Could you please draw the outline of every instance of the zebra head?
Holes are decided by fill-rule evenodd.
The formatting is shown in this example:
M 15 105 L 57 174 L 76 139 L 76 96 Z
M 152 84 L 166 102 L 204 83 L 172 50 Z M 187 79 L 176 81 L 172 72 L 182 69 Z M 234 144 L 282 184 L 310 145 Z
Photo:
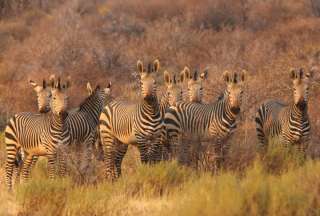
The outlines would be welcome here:
M 303 109 L 306 105 L 308 100 L 308 94 L 310 79 L 311 79 L 313 74 L 312 71 L 305 73 L 303 69 L 301 68 L 298 70 L 292 69 L 290 73 L 290 78 L 292 79 L 293 87 L 293 94 L 294 104 Z
M 192 102 L 202 102 L 203 94 L 203 81 L 207 79 L 208 77 L 208 69 L 206 69 L 199 75 L 198 69 L 197 71 L 196 69 L 194 73 L 192 76 L 188 67 L 185 67 L 184 71 L 183 71 L 185 79 L 189 81 L 187 82 L 189 101 Z
M 38 109 L 40 113 L 46 113 L 50 111 L 50 106 L 51 92 L 48 84 L 44 78 L 41 85 L 38 85 L 35 81 L 31 80 L 29 80 L 30 85 L 32 86 L 37 95 Z M 50 76 L 50 81 L 55 77 L 51 76 Z
M 180 77 L 180 80 L 177 80 L 176 75 L 169 75 L 171 74 L 167 71 L 164 71 L 164 76 L 165 84 L 167 88 L 167 91 L 169 103 L 170 106 L 175 106 L 177 102 L 182 101 L 182 88 L 181 84 L 183 81 L 183 76 Z
M 102 89 L 101 93 L 101 97 L 104 97 L 102 98 L 101 99 L 105 98 L 106 96 L 110 96 L 111 94 L 111 85 L 112 85 L 110 81 L 107 86 L 105 87 L 107 88 Z M 88 96 L 92 95 L 94 91 L 92 88 L 91 84 L 89 83 L 91 82 L 87 82 L 87 90 Z
M 154 74 L 159 71 L 160 65 L 159 61 L 157 58 L 153 63 L 149 63 L 148 66 L 147 70 L 144 69 L 142 61 L 138 60 L 137 64 L 137 68 L 140 75 L 141 85 L 141 92 L 144 99 L 148 99 L 156 97 L 156 89 L 157 87 L 155 79 Z
M 61 115 L 66 113 L 67 112 L 68 102 L 68 97 L 66 93 L 67 90 L 70 86 L 70 82 L 68 78 L 68 81 L 64 84 L 62 84 L 60 79 L 59 77 L 56 83 L 54 80 L 51 83 L 51 93 L 52 97 L 50 106 L 53 113 L 53 114 L 57 115 Z
M 240 73 L 236 72 L 232 72 L 226 71 L 223 74 L 223 78 L 227 85 L 226 91 L 224 95 L 224 98 L 229 102 L 231 110 L 234 113 L 239 113 L 241 104 L 242 102 L 243 88 L 243 84 L 245 80 L 246 76 L 246 71 L 242 70 Z

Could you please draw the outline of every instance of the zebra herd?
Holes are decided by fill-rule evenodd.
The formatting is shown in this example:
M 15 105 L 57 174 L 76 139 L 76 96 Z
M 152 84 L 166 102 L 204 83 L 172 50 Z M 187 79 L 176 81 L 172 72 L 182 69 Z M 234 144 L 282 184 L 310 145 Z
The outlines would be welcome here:
M 215 140 L 214 149 L 215 158 L 214 162 L 217 170 L 223 165 L 231 145 L 224 141 L 235 130 L 242 103 L 242 96 L 247 77 L 247 71 L 235 72 L 225 71 L 222 76 L 226 86 L 225 90 L 217 100 L 208 104 L 203 102 L 203 81 L 209 77 L 207 68 L 200 74 L 197 70 L 192 74 L 187 66 L 178 74 L 174 75 L 164 70 L 164 79 L 166 91 L 159 99 L 157 92 L 156 76 L 160 68 L 160 61 L 156 60 L 145 67 L 141 61 L 137 61 L 137 69 L 140 76 L 141 89 L 141 99 L 137 102 L 122 101 L 111 97 L 111 82 L 105 89 L 98 86 L 93 90 L 89 82 L 87 86 L 88 96 L 76 110 L 68 110 L 68 90 L 70 86 L 70 79 L 64 82 L 51 75 L 49 82 L 43 81 L 42 85 L 29 81 L 37 95 L 39 113 L 18 113 L 10 119 L 5 129 L 5 139 L 7 155 L 6 168 L 6 184 L 10 191 L 12 187 L 12 177 L 14 172 L 21 169 L 23 181 L 27 181 L 31 170 L 40 155 L 48 158 L 48 166 L 49 178 L 54 178 L 57 173 L 64 177 L 66 170 L 66 159 L 63 155 L 57 159 L 57 153 L 60 148 L 73 144 L 85 146 L 87 150 L 86 159 L 89 164 L 92 157 L 92 148 L 98 143 L 102 152 L 105 165 L 105 174 L 107 179 L 114 180 L 121 175 L 121 164 L 129 145 L 135 145 L 139 150 L 141 163 L 156 163 L 161 160 L 176 159 L 183 165 L 190 165 L 190 147 L 188 142 L 184 142 L 184 137 L 191 137 L 198 142 L 209 140 Z M 259 147 L 264 153 L 270 140 L 274 137 L 279 137 L 285 146 L 292 145 L 298 146 L 301 151 L 305 152 L 310 131 L 307 108 L 308 100 L 308 89 L 312 73 L 301 70 L 291 70 L 290 75 L 293 87 L 293 101 L 289 106 L 273 100 L 260 105 L 255 120 Z M 183 90 L 187 85 L 189 100 L 183 100 Z

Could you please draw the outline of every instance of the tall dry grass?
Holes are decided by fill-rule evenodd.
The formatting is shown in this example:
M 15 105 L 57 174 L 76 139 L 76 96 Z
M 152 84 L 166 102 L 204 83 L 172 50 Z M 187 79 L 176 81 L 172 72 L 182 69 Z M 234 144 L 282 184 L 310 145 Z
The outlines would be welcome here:
M 314 7 L 309 0 L 289 1 L 280 1 L 276 0 L 260 1 L 249 0 L 235 1 L 206 0 L 199 2 L 191 0 L 166 1 L 131 1 L 127 0 L 117 1 L 93 1 L 73 0 L 67 2 L 53 1 L 45 9 L 36 5 L 26 8 L 18 15 L 3 16 L 0 29 L 0 107 L 2 126 L 13 113 L 24 111 L 36 111 L 35 97 L 27 82 L 30 78 L 40 81 L 52 73 L 63 75 L 71 75 L 73 82 L 71 93 L 71 106 L 77 106 L 86 95 L 85 86 L 87 81 L 103 85 L 109 80 L 113 81 L 113 92 L 116 97 L 136 100 L 139 96 L 139 91 L 135 64 L 138 59 L 148 60 L 159 58 L 163 69 L 178 72 L 186 65 L 192 68 L 210 66 L 209 79 L 205 86 L 207 102 L 213 101 L 225 87 L 220 76 L 225 69 L 234 70 L 247 69 L 250 75 L 245 92 L 245 96 L 238 128 L 230 142 L 241 152 L 246 153 L 256 144 L 253 120 L 258 106 L 266 99 L 279 99 L 287 102 L 291 101 L 290 81 L 287 70 L 292 67 L 310 67 L 311 58 L 320 48 L 320 36 L 319 19 L 314 12 Z M 313 133 L 311 142 L 315 144 L 319 137 L 318 133 L 320 125 L 319 116 L 316 104 L 319 99 L 319 75 L 317 74 L 310 92 L 310 116 Z M 310 153 L 314 156 L 319 155 L 319 148 L 315 145 L 310 148 Z M 163 81 L 162 74 L 159 72 L 158 81 L 161 90 Z M 237 160 L 251 158 L 251 154 L 239 156 Z
M 229 164 L 230 171 L 216 178 L 208 174 L 201 174 L 188 170 L 181 170 L 173 164 L 160 165 L 156 168 L 144 167 L 138 170 L 132 164 L 138 163 L 135 154 L 130 154 L 125 167 L 129 174 L 114 185 L 107 183 L 98 183 L 101 177 L 93 178 L 89 182 L 96 184 L 89 187 L 76 186 L 74 178 L 48 182 L 45 172 L 35 171 L 38 180 L 18 188 L 20 197 L 4 194 L 0 198 L 4 206 L 14 205 L 26 214 L 40 214 L 41 205 L 50 212 L 86 215 L 91 214 L 154 214 L 193 215 L 206 214 L 210 212 L 221 213 L 223 209 L 228 209 L 228 214 L 248 212 L 252 214 L 319 214 L 319 192 L 310 192 L 308 187 L 318 188 L 319 166 L 317 162 L 308 162 L 300 168 L 290 166 L 286 167 L 287 162 L 283 162 L 286 172 L 272 176 L 260 165 L 254 164 L 256 142 L 255 127 L 253 119 L 258 106 L 267 99 L 278 99 L 290 103 L 292 99 L 288 72 L 290 67 L 303 67 L 320 66 L 319 58 L 312 62 L 312 57 L 320 48 L 320 31 L 319 8 L 315 0 L 268 0 L 264 1 L 248 0 L 206 0 L 200 1 L 190 0 L 164 1 L 98 0 L 92 1 L 76 0 L 66 1 L 54 0 L 50 1 L 41 0 L 37 1 L 11 1 L 12 5 L 5 5 L 10 1 L 1 1 L 0 9 L 0 129 L 4 126 L 8 118 L 18 111 L 36 111 L 36 99 L 28 83 L 31 78 L 39 82 L 53 73 L 64 76 L 71 75 L 73 82 L 71 93 L 71 106 L 77 106 L 86 95 L 85 86 L 86 82 L 105 85 L 110 79 L 113 83 L 113 94 L 117 97 L 132 100 L 139 98 L 139 90 L 135 64 L 138 59 L 146 61 L 156 58 L 160 59 L 162 69 L 178 72 L 186 65 L 192 68 L 209 66 L 209 79 L 205 84 L 205 102 L 213 102 L 225 87 L 221 77 L 223 70 L 234 70 L 247 69 L 249 74 L 237 129 L 228 141 L 231 145 Z M 317 104 L 320 98 L 319 86 L 320 76 L 317 70 L 310 92 L 309 111 L 312 129 L 311 144 L 308 154 L 314 158 L 319 156 L 320 113 Z M 54 197 L 49 204 L 39 199 L 47 194 L 55 194 L 62 199 L 61 203 Z M 160 72 L 158 76 L 159 89 L 163 89 L 163 78 Z M 167 189 L 177 188 L 172 194 L 166 194 Z M 2 166 L 6 155 L 0 154 L 0 161 Z M 278 159 L 271 157 L 269 167 Z M 45 165 L 40 163 L 38 170 L 45 170 Z M 247 173 L 239 177 L 233 172 Z M 39 194 L 39 198 L 30 195 L 34 192 Z M 171 174 L 180 181 L 172 180 Z M 26 2 L 20 6 L 15 2 Z M 137 191 L 127 193 L 130 188 Z M 173 203 L 181 203 L 181 208 Z M 72 175 L 77 176 L 77 169 Z M 57 203 L 57 208 L 50 203 Z M 100 175 L 94 171 L 92 175 Z M 156 181 L 162 179 L 162 184 Z M 126 205 L 121 204 L 126 199 Z M 227 188 L 223 192 L 220 188 Z M 67 195 L 61 198 L 62 193 Z M 209 195 L 203 195 L 209 191 Z

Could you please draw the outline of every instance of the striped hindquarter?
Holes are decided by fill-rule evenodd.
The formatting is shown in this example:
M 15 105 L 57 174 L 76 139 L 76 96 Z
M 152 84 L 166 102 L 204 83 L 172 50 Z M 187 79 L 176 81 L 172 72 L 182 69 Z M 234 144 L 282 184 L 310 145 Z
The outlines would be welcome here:
M 279 102 L 271 101 L 263 104 L 259 107 L 256 119 L 256 128 L 259 144 L 258 148 L 261 153 L 266 153 L 270 140 L 273 139 L 278 138 L 281 144 L 287 146 L 292 144 L 296 144 L 301 145 L 301 150 L 305 151 L 307 142 L 309 138 L 311 129 L 309 120 L 306 108 L 302 109 L 293 104 L 289 105 L 285 105 Z
M 302 68 L 298 70 L 294 69 L 290 71 L 290 77 L 292 82 L 293 100 L 288 106 L 276 101 L 270 101 L 261 105 L 258 110 L 255 121 L 256 121 L 256 129 L 259 142 L 258 149 L 263 156 L 268 149 L 268 145 L 271 139 L 278 138 L 281 145 L 285 147 L 292 146 L 297 147 L 303 158 L 306 156 L 305 152 L 308 146 L 308 142 L 310 137 L 310 124 L 308 114 L 308 94 L 310 79 L 312 76 L 312 71 L 305 73 Z
M 145 163 L 150 160 L 156 160 L 158 159 L 148 157 L 154 153 L 147 151 L 149 150 L 148 141 L 152 141 L 156 145 L 160 145 L 162 121 L 156 97 L 152 99 L 152 103 L 144 101 L 138 104 L 130 104 L 119 101 L 113 101 L 105 107 L 100 117 L 100 134 L 104 152 L 105 155 L 106 171 L 107 176 L 113 178 L 120 173 L 116 174 L 114 170 L 115 162 L 115 155 L 120 156 L 114 152 L 116 151 L 115 144 L 116 140 L 124 144 L 130 144 L 137 145 L 140 153 L 141 161 Z M 119 151 L 123 150 L 121 147 Z
M 168 135 L 174 151 L 179 147 L 178 152 L 181 156 L 178 160 L 184 164 L 190 164 L 190 160 L 188 156 L 189 148 L 188 143 L 181 143 L 182 136 L 186 136 L 189 138 L 195 139 L 199 142 L 212 139 L 216 140 L 214 145 L 215 157 L 215 167 L 219 168 L 227 155 L 229 147 L 228 142 L 222 145 L 222 141 L 231 133 L 236 126 L 236 118 L 240 110 L 242 99 L 243 90 L 243 85 L 246 75 L 246 71 L 234 72 L 225 71 L 223 74 L 223 78 L 227 85 L 225 92 L 222 97 L 212 104 L 191 103 L 186 102 L 178 103 L 175 107 L 171 107 L 165 114 L 165 123 Z
M 66 120 L 66 126 L 68 127 L 70 135 L 70 140 L 71 144 L 75 144 L 77 149 L 78 155 L 78 160 L 79 164 L 82 161 L 80 157 L 80 148 L 83 147 L 86 153 L 84 162 L 85 162 L 87 167 L 90 164 L 92 155 L 92 148 L 96 140 L 97 128 L 99 121 L 99 117 L 103 108 L 105 102 L 106 90 L 102 89 L 98 86 L 81 104 L 77 110 L 69 111 Z M 66 164 L 63 164 L 65 153 L 63 150 L 59 155 L 59 158 L 62 158 L 62 161 L 59 161 L 59 173 L 64 174 L 66 169 Z M 34 166 L 39 156 L 34 156 L 33 162 L 30 168 Z
M 18 157 L 17 154 L 21 148 L 26 155 L 26 158 L 23 163 L 22 174 L 24 180 L 28 180 L 30 168 L 34 160 L 34 156 L 46 156 L 48 159 L 48 163 L 49 177 L 52 178 L 55 176 L 55 168 L 57 148 L 66 145 L 70 143 L 70 134 L 65 122 L 67 115 L 66 111 L 68 102 L 68 98 L 66 92 L 70 85 L 68 80 L 66 84 L 62 84 L 59 77 L 58 82 L 52 81 L 50 91 L 52 96 L 52 100 L 50 104 L 51 112 L 44 114 L 20 113 L 11 118 L 5 129 L 5 140 L 7 153 L 6 170 L 6 183 L 9 190 L 12 188 L 12 174 L 15 162 Z
M 221 141 L 225 139 L 232 131 L 236 126 L 236 116 L 238 111 L 232 111 L 226 99 L 215 102 L 215 104 L 204 104 L 183 102 L 176 105 L 176 107 L 171 107 L 167 112 L 165 116 L 165 122 L 169 139 L 173 141 L 172 146 L 174 149 L 178 149 L 181 158 L 179 160 L 184 164 L 189 164 L 189 159 L 187 155 L 190 147 L 184 144 L 186 143 L 179 143 L 182 135 L 185 135 L 192 138 L 200 139 L 201 141 L 210 140 L 216 140 L 216 143 L 214 147 L 217 156 L 222 158 L 227 152 L 230 146 L 226 144 L 222 146 Z
M 11 118 L 5 130 L 5 139 L 7 155 L 6 170 L 6 182 L 9 189 L 11 188 L 12 184 L 11 180 L 12 176 L 13 168 L 19 149 L 23 147 L 26 156 L 22 170 L 23 179 L 27 181 L 29 174 L 29 168 L 32 162 L 34 156 L 46 156 L 49 161 L 48 165 L 49 169 L 49 177 L 52 178 L 54 177 L 55 160 L 57 147 L 60 145 L 68 144 L 70 140 L 69 132 L 63 125 L 63 119 L 55 117 L 52 113 L 42 114 L 20 113 Z

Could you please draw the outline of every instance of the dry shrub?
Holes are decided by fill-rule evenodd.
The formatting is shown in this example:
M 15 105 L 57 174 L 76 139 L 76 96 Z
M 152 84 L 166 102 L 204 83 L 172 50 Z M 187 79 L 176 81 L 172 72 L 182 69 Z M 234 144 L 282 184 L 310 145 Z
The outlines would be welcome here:
M 199 2 L 194 0 L 162 1 L 131 1 L 127 0 L 95 1 L 71 0 L 73 1 L 51 1 L 47 3 L 49 10 L 33 6 L 26 9 L 24 14 L 1 20 L 0 65 L 0 115 L 3 120 L 2 127 L 8 117 L 17 112 L 24 111 L 36 111 L 36 103 L 33 92 L 27 82 L 31 78 L 39 82 L 53 73 L 63 76 L 72 75 L 73 86 L 70 90 L 71 105 L 76 107 L 86 94 L 85 87 L 87 81 L 103 85 L 109 80 L 113 81 L 113 93 L 115 97 L 135 101 L 140 98 L 135 66 L 137 60 L 141 58 L 145 62 L 159 58 L 161 63 L 161 69 L 166 69 L 178 73 L 186 65 L 193 69 L 209 67 L 209 80 L 205 85 L 205 103 L 213 102 L 225 87 L 221 77 L 223 70 L 234 70 L 247 69 L 249 75 L 244 94 L 244 99 L 237 129 L 230 139 L 231 147 L 229 166 L 233 169 L 243 169 L 250 164 L 254 156 L 256 143 L 255 126 L 253 120 L 259 104 L 268 99 L 277 99 L 288 103 L 292 101 L 288 72 L 290 67 L 303 67 L 309 69 L 309 60 L 320 48 L 320 30 L 319 19 L 313 15 L 310 1 L 304 0 L 295 1 L 273 0 L 262 1 L 250 0 L 233 1 L 207 0 Z M 319 76 L 317 74 L 310 90 L 309 112 L 313 134 L 309 154 L 316 158 L 320 152 L 318 143 L 320 126 L 318 104 L 319 98 Z M 159 89 L 163 89 L 162 70 L 157 77 Z

